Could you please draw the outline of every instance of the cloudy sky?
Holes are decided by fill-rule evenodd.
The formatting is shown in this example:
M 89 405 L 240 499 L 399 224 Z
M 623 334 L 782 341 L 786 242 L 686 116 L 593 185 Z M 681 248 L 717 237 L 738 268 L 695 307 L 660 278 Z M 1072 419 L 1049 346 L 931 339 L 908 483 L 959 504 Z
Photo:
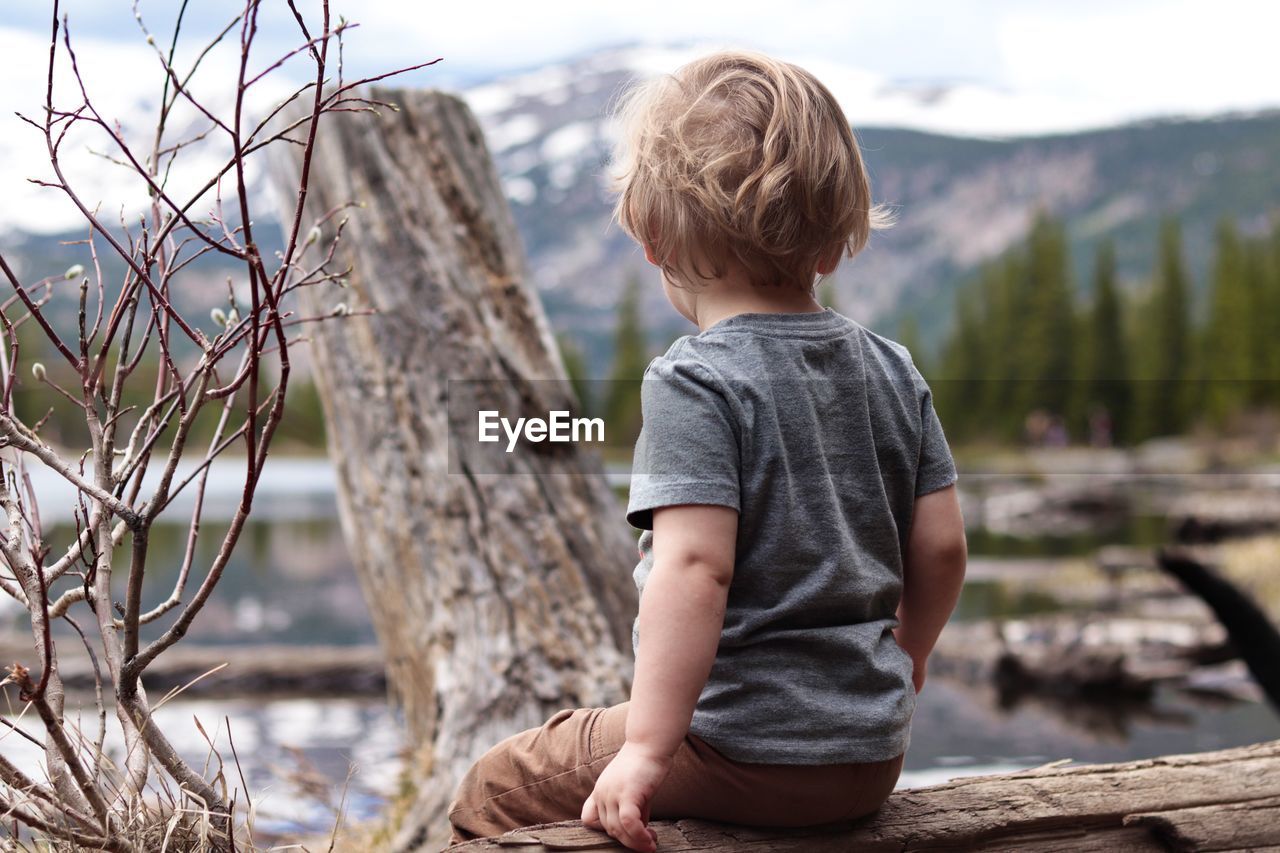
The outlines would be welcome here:
M 441 56 L 446 60 L 434 71 L 417 75 L 415 82 L 449 84 L 537 64 L 604 45 L 639 40 L 709 39 L 743 44 L 789 56 L 819 58 L 859 67 L 898 80 L 966 80 L 1020 92 L 1120 102 L 1139 112 L 1192 112 L 1280 103 L 1280 61 L 1272 40 L 1280 25 L 1280 4 L 1251 0 L 929 0 L 898 2 L 855 0 L 789 0 L 784 4 L 743 0 L 648 0 L 635 4 L 577 0 L 549 0 L 539 3 L 504 0 L 334 0 L 333 9 L 362 24 L 348 45 L 354 69 L 364 71 Z M 64 0 L 75 32 L 82 37 L 137 44 L 138 35 L 127 0 Z M 14 29 L 44 34 L 48 29 L 49 0 L 8 1 L 0 15 L 0 44 Z M 262 15 L 263 38 L 284 46 L 294 38 L 284 0 L 264 0 Z M 197 1 L 189 13 L 195 31 L 210 32 L 237 3 Z M 155 29 L 162 29 L 177 5 L 176 0 L 141 0 L 141 10 Z M 303 10 L 319 8 L 317 0 L 301 0 Z
M 586 0 L 547 0 L 537 3 L 502 0 L 333 0 L 333 11 L 361 25 L 350 33 L 345 50 L 347 76 L 368 75 L 440 57 L 439 65 L 401 78 L 401 84 L 457 88 L 604 47 L 632 43 L 752 47 L 803 64 L 832 85 L 854 124 L 895 123 L 952 133 L 1015 134 L 1086 128 L 1157 115 L 1203 115 L 1280 106 L 1280 56 L 1272 42 L 1280 27 L 1280 4 L 1251 0 L 919 0 L 908 2 L 853 0 L 788 0 L 784 3 L 743 0 L 649 0 L 633 5 Z M 0 0 L 0 56 L 5 57 L 0 99 L 0 190 L 7 196 L 9 213 L 52 225 L 65 213 L 66 201 L 32 192 L 22 179 L 38 172 L 44 149 L 40 135 L 13 118 L 15 109 L 36 117 L 43 99 L 51 0 Z M 130 0 L 63 0 L 90 91 L 109 118 L 145 126 L 147 107 L 158 91 L 157 60 L 134 21 Z M 298 44 L 298 34 L 284 0 L 264 0 L 260 14 L 259 63 Z M 183 45 L 189 50 L 226 24 L 238 2 L 191 1 Z M 882 95 L 888 86 L 922 87 L 937 82 L 956 87 L 946 103 L 921 109 Z M 143 20 L 159 37 L 169 32 L 180 0 L 139 0 Z M 226 80 L 235 60 L 230 51 L 209 58 L 204 71 L 214 80 Z M 260 103 L 284 91 L 285 79 L 260 85 L 254 94 Z M 63 104 L 75 99 L 73 81 L 64 74 L 57 83 Z M 76 173 L 98 179 L 102 161 L 79 164 Z M 298 0 L 301 9 L 315 21 L 320 0 Z M 300 60 L 283 68 L 285 74 L 304 74 Z M 0 208 L 0 232 L 7 224 Z

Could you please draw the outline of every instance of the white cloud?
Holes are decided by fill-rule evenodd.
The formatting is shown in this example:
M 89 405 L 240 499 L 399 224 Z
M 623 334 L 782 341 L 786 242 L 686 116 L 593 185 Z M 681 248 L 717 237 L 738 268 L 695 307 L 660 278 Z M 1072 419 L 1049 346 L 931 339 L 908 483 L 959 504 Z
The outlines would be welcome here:
M 381 63 L 412 62 L 443 55 L 444 63 L 417 78 L 427 85 L 464 72 L 485 74 L 544 63 L 606 44 L 699 40 L 744 46 L 866 70 L 893 79 L 970 81 L 1032 97 L 1069 98 L 1090 103 L 1098 115 L 1145 114 L 1280 104 L 1280 56 L 1268 42 L 1280 28 L 1280 5 L 1246 0 L 924 0 L 904 4 L 851 0 L 792 0 L 781 7 L 775 2 L 714 0 L 648 0 L 643 4 L 605 4 L 590 0 L 557 0 L 534 5 L 510 2 L 422 4 L 398 0 L 364 0 L 354 14 L 364 29 L 352 35 L 352 56 Z
M 1096 126 L 1158 114 L 1197 114 L 1280 105 L 1280 55 L 1269 42 L 1280 28 L 1280 5 L 1244 0 L 918 0 L 909 5 L 855 0 L 791 0 L 783 7 L 759 0 L 648 0 L 643 4 L 603 4 L 595 0 L 556 0 L 534 5 L 501 0 L 482 3 L 335 0 L 334 10 L 362 24 L 347 39 L 347 76 L 370 74 L 443 56 L 443 63 L 392 82 L 455 88 L 464 79 L 530 68 L 598 47 L 627 42 L 755 47 L 808 66 L 837 92 L 855 126 L 900 122 L 960 133 L 1012 133 Z M 29 4 L 6 10 L 0 37 L 7 75 L 0 93 L 0 229 L 17 224 L 32 230 L 54 230 L 76 220 L 66 198 L 23 182 L 26 175 L 47 177 L 42 137 L 12 116 L 14 109 L 40 116 L 48 35 L 47 13 Z M 115 0 L 65 0 L 91 91 L 107 118 L 122 120 L 128 135 L 143 133 L 161 81 L 154 54 L 141 41 L 126 8 Z M 114 207 L 137 204 L 143 189 L 126 171 L 84 153 L 88 137 L 73 135 L 66 145 L 69 177 L 93 181 Z M 287 15 L 268 3 L 262 16 L 262 58 L 297 41 Z M 213 4 L 199 8 L 183 43 L 191 47 L 220 20 Z M 176 8 L 176 0 L 148 0 L 141 8 L 157 30 Z M 499 86 L 472 98 L 481 113 L 520 93 Z M 211 80 L 226 80 L 235 57 L 223 52 L 210 58 L 204 73 Z M 928 82 L 958 83 L 944 99 L 926 104 Z M 650 51 L 662 71 L 688 50 Z M 66 69 L 57 82 L 62 104 L 76 104 Z M 564 72 L 550 69 L 529 77 L 529 86 L 546 89 L 545 75 Z M 255 94 L 255 104 L 265 104 L 282 92 L 280 86 Z M 188 108 L 178 119 L 194 128 L 197 118 Z M 110 142 L 99 133 L 93 144 L 104 151 Z M 306 0 L 303 11 L 314 15 L 317 0 Z
M 1007 84 L 1020 90 L 1094 99 L 1116 114 L 1197 113 L 1280 105 L 1280 55 L 1274 47 L 1275 34 L 1280 31 L 1280 5 L 1239 0 L 1218 0 L 1214 2 L 1134 3 L 1100 7 L 1083 16 L 1062 7 L 1015 10 L 1001 20 L 999 31 L 1000 50 L 1005 58 Z

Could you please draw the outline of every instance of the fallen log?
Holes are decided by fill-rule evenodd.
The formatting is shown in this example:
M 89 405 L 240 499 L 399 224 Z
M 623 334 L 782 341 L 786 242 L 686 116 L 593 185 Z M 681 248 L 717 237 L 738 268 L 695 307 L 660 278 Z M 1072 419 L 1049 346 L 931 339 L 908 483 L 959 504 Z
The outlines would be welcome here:
M 1257 682 L 1275 708 L 1280 709 L 1280 633 L 1260 605 L 1243 590 L 1185 549 L 1166 548 L 1158 554 L 1158 563 L 1163 570 L 1176 578 L 1210 607 Z
M 147 672 L 147 687 L 153 690 L 168 690 L 181 687 L 185 696 L 230 696 L 251 695 L 261 697 L 302 696 L 359 696 L 382 697 L 386 695 L 386 672 L 382 650 L 376 645 L 344 646 L 306 646 L 272 644 L 249 646 L 193 646 L 174 650 L 173 658 Z M 64 680 L 69 687 L 92 689 L 92 673 L 83 666 L 76 666 Z
M 261 644 L 240 646 L 222 645 L 178 646 L 148 669 L 145 682 L 149 690 L 162 692 L 181 687 L 186 698 L 197 696 L 356 696 L 385 697 L 387 688 L 384 655 L 378 645 L 336 646 L 305 646 L 286 644 Z M 60 658 L 59 671 L 67 691 L 93 691 L 96 675 L 90 658 L 72 645 Z M 23 652 L 14 638 L 0 636 L 0 660 L 17 660 Z
M 1004 697 L 1042 695 L 1112 704 L 1119 698 L 1146 701 L 1160 683 L 1181 683 L 1202 664 L 1215 664 L 1235 657 L 1235 649 L 1223 649 L 1225 630 L 1209 616 L 1176 620 L 1154 616 L 1122 615 L 1095 616 L 1067 613 L 1006 620 L 1001 623 L 958 623 L 949 625 L 930 660 L 931 671 L 961 679 L 992 682 Z
M 1002 651 L 994 666 L 993 679 L 1001 694 L 1014 696 L 1024 693 L 1050 693 L 1073 697 L 1095 697 L 1107 702 L 1123 699 L 1146 701 L 1152 697 L 1157 679 L 1132 672 L 1128 657 L 1123 651 L 1099 652 L 1067 646 L 1060 657 L 1042 659 L 1030 665 L 1024 656 L 1011 650 Z M 1171 671 L 1174 677 L 1184 675 L 1188 667 L 1179 667 Z
M 804 829 L 765 829 L 689 820 L 653 821 L 661 853 L 732 851 L 833 853 L 854 850 L 864 853 L 934 849 L 980 849 L 990 851 L 1126 851 L 1280 849 L 1280 740 L 1252 746 L 1199 754 L 1172 756 L 1118 764 L 1045 767 L 1013 774 L 964 778 L 933 787 L 896 791 L 878 812 L 857 822 Z M 525 828 L 498 838 L 480 839 L 449 847 L 449 853 L 591 849 L 616 850 L 626 849 L 575 820 Z
M 1231 538 L 1240 538 L 1273 532 L 1280 528 L 1280 495 L 1272 488 L 1246 488 L 1227 491 L 1214 491 L 1192 490 L 1174 502 L 1169 511 L 1168 521 L 1176 541 L 1185 544 L 1201 544 L 1216 543 Z
M 1019 537 L 1087 531 L 1094 529 L 1106 519 L 1120 517 L 1129 512 L 1127 495 L 1111 483 L 1103 481 L 1085 482 L 1060 482 L 1044 485 L 1003 487 L 994 489 L 981 498 L 977 514 L 980 524 L 992 532 Z

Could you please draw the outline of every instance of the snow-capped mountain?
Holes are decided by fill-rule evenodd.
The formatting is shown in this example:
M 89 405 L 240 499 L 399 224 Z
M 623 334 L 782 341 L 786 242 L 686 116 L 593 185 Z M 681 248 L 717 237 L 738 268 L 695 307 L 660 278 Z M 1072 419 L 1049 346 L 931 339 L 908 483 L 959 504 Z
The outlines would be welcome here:
M 950 285 L 1022 238 L 1038 205 L 1067 217 L 1078 270 L 1084 271 L 1097 238 L 1116 236 L 1122 273 L 1137 287 L 1147 272 L 1156 220 L 1165 212 L 1183 216 L 1193 269 L 1204 269 L 1213 219 L 1223 212 L 1239 216 L 1246 227 L 1262 228 L 1267 212 L 1280 204 L 1280 112 L 1201 118 L 1165 118 L 1121 123 L 1130 116 L 1108 114 L 1107 105 L 1068 103 L 964 83 L 894 82 L 854 68 L 798 60 L 832 88 L 857 131 L 877 199 L 896 206 L 899 225 L 878 235 L 858 258 L 845 262 L 835 277 L 839 307 L 893 333 L 904 313 L 917 313 L 926 330 L 945 321 Z M 481 121 L 526 245 L 532 276 L 556 325 L 588 339 L 588 347 L 604 356 L 620 286 L 630 274 L 651 281 L 655 273 L 616 225 L 609 226 L 608 157 L 614 135 L 608 108 L 630 80 L 670 71 L 715 45 L 629 46 L 605 50 L 494 80 L 461 92 Z M 654 286 L 646 291 L 649 318 L 667 332 L 685 328 Z
M 1037 205 L 1066 217 L 1077 271 L 1085 271 L 1094 243 L 1103 236 L 1117 238 L 1121 273 L 1138 287 L 1149 267 L 1157 218 L 1168 212 L 1182 217 L 1191 269 L 1202 272 L 1207 263 L 1213 221 L 1224 212 L 1235 215 L 1246 230 L 1259 230 L 1280 199 L 1280 110 L 1249 115 L 1131 121 L 1097 103 L 1068 103 L 956 81 L 892 81 L 853 67 L 789 57 L 815 72 L 840 99 L 859 136 L 877 200 L 895 206 L 899 224 L 875 236 L 860 257 L 844 262 L 834 279 L 839 307 L 890 334 L 903 314 L 917 314 L 926 333 L 946 323 L 951 286 L 1021 238 Z M 717 45 L 693 44 L 669 46 L 622 45 L 475 84 L 459 92 L 478 116 L 526 246 L 529 271 L 555 327 L 570 331 L 602 374 L 607 367 L 615 304 L 628 275 L 656 284 L 655 273 L 619 228 L 612 224 L 607 160 L 614 137 L 608 109 L 630 80 L 670 71 Z M 78 221 L 63 199 L 25 183 L 22 178 L 45 167 L 38 134 L 24 124 L 21 137 L 0 132 L 0 241 L 11 261 L 60 270 L 58 238 L 83 236 L 66 230 Z M 99 159 L 74 175 L 89 196 L 97 192 L 118 208 L 138 189 L 112 183 L 128 173 Z M 685 328 L 654 286 L 645 289 L 646 314 L 655 342 Z M 105 87 L 109 110 L 131 133 L 142 127 L 146 104 L 121 95 L 118 87 Z M 29 91 L 43 91 L 39 73 L 27 69 L 19 83 Z M 108 53 L 98 60 L 141 75 L 155 69 L 135 68 Z M 218 270 L 202 272 L 215 282 Z M 262 91 L 264 103 L 277 93 Z
M 20 239 L 22 235 L 54 235 L 85 227 L 81 215 L 65 194 L 30 181 L 54 179 L 43 132 L 18 118 L 15 111 L 38 123 L 43 122 L 49 57 L 49 35 L 0 26 L 0 54 L 5 56 L 5 83 L 0 92 L 0 195 L 0 238 Z M 144 161 L 151 150 L 164 75 L 155 47 L 75 35 L 71 41 L 85 89 L 96 113 L 128 142 L 135 156 Z M 126 157 L 105 129 L 81 120 L 60 141 L 60 165 L 69 183 L 89 208 L 101 201 L 101 216 L 106 222 L 133 221 L 147 203 L 147 187 L 130 168 L 120 163 Z M 167 177 L 166 189 L 175 197 L 185 198 L 198 189 L 226 160 L 231 148 L 224 134 L 213 131 L 199 143 L 182 149 L 180 163 Z M 224 86 L 210 87 L 206 81 L 235 80 L 238 60 L 229 43 L 204 56 L 199 73 L 190 80 L 190 91 L 205 109 L 230 124 L 234 105 Z M 81 109 L 84 99 L 65 48 L 60 41 L 53 90 L 54 109 L 71 112 Z M 189 100 L 179 97 L 169 118 L 165 139 L 170 143 L 195 136 L 211 124 Z M 246 113 L 260 115 L 294 88 L 278 74 L 256 82 L 246 94 Z M 212 192 L 191 213 L 198 218 L 207 214 L 213 203 Z M 262 182 L 260 174 L 251 175 L 255 188 Z M 251 158 L 249 167 L 256 170 L 259 164 Z M 55 136 L 66 126 L 62 123 L 55 128 Z M 146 81 L 141 86 L 125 81 Z

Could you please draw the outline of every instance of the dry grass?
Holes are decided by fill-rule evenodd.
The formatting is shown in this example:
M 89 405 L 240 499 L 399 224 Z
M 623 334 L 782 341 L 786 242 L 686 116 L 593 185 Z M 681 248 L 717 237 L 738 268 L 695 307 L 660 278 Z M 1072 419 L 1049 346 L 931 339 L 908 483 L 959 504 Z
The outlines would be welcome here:
M 211 782 L 233 808 L 230 827 L 222 816 L 210 812 L 201 801 L 183 790 L 174 790 L 172 780 L 160 773 L 152 773 L 143 797 L 128 800 L 122 792 L 122 770 L 104 753 L 102 788 L 112 806 L 113 840 L 125 842 L 139 853 L 271 853 L 291 850 L 306 853 L 385 850 L 387 845 L 361 846 L 345 841 L 344 819 L 351 772 L 340 786 L 331 783 L 298 750 L 292 753 L 294 768 L 281 770 L 282 781 L 300 794 L 322 803 L 335 815 L 332 830 L 304 839 L 282 839 L 274 834 L 257 832 L 258 804 L 245 796 L 246 782 L 226 722 L 230 761 L 225 763 L 217 745 L 220 729 L 211 738 L 197 720 L 210 745 L 203 770 L 215 772 Z M 79 853 L 100 848 L 58 833 L 65 821 L 50 811 L 47 803 L 32 794 L 6 788 L 4 804 L 19 813 L 36 815 L 50 824 L 45 832 L 22 826 L 9 814 L 0 815 L 0 850 L 39 853 Z
M 1258 602 L 1275 622 L 1280 622 L 1280 535 L 1268 535 L 1224 543 L 1220 547 L 1219 566 L 1225 575 L 1245 588 Z
M 388 802 L 379 816 L 360 823 L 340 825 L 333 837 L 335 844 L 333 850 L 345 853 L 380 853 L 391 848 L 394 837 L 405 818 L 413 808 L 417 798 L 417 789 L 412 777 L 410 761 L 406 760 L 402 764 L 396 793 Z

